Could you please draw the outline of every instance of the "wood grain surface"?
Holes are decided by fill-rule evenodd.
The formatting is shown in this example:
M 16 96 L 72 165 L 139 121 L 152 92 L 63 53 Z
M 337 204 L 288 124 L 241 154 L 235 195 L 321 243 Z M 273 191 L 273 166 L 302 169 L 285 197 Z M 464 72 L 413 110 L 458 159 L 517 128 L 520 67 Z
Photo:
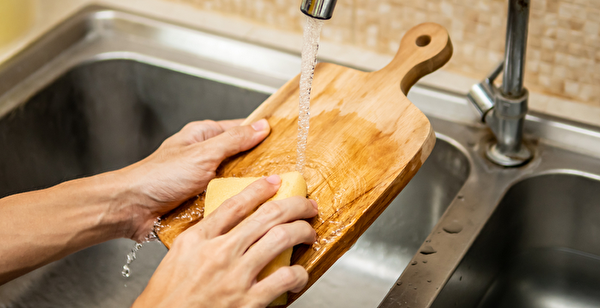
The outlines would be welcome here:
M 409 30 L 402 39 L 398 52 L 389 65 L 379 71 L 367 73 L 328 63 L 320 63 L 316 66 L 311 99 L 311 113 L 306 165 L 304 174 L 308 187 L 308 195 L 319 203 L 319 215 L 309 221 L 317 231 L 318 241 L 312 245 L 296 246 L 291 262 L 305 266 L 310 277 L 306 290 L 345 252 L 373 222 L 414 176 L 431 152 L 435 142 L 434 132 L 427 118 L 405 96 L 418 79 L 444 65 L 451 58 L 452 46 L 447 32 L 442 26 L 432 23 L 423 23 Z M 273 131 L 263 142 L 253 149 L 226 160 L 217 171 L 217 177 L 261 176 L 294 171 L 296 159 L 297 126 L 300 76 L 296 76 L 269 98 L 246 119 L 246 124 L 266 117 Z M 202 218 L 203 196 L 186 203 L 163 218 L 157 232 L 162 242 L 169 248 L 175 237 Z M 303 292 L 289 296 L 288 305 L 301 295 Z

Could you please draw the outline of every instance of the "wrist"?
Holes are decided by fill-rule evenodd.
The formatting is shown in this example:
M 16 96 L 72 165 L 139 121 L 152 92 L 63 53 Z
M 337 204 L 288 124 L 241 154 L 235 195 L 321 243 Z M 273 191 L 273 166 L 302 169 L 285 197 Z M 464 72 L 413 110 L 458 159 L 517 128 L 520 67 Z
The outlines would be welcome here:
M 149 236 L 153 229 L 155 219 L 160 215 L 151 211 L 153 200 L 146 195 L 136 179 L 140 178 L 132 175 L 128 168 L 119 170 L 103 174 L 108 177 L 111 177 L 117 187 L 115 188 L 119 193 L 115 195 L 113 211 L 118 214 L 119 220 L 123 225 L 123 232 L 120 237 L 128 238 L 138 242 L 142 242 Z

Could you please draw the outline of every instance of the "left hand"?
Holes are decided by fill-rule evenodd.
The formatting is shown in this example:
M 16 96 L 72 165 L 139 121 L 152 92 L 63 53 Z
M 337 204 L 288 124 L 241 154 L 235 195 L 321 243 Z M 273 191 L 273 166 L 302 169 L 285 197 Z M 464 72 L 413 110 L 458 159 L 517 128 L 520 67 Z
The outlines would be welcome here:
M 209 181 L 215 177 L 215 173 L 217 168 L 225 158 L 250 149 L 262 141 L 271 132 L 268 122 L 263 119 L 250 125 L 239 126 L 243 120 L 218 121 L 202 121 L 189 123 L 179 132 L 164 141 L 162 145 L 151 155 L 139 162 L 117 171 L 126 178 L 136 199 L 130 210 L 131 219 L 129 231 L 125 236 L 140 242 L 152 229 L 155 218 L 166 213 L 191 197 L 199 194 L 205 190 Z

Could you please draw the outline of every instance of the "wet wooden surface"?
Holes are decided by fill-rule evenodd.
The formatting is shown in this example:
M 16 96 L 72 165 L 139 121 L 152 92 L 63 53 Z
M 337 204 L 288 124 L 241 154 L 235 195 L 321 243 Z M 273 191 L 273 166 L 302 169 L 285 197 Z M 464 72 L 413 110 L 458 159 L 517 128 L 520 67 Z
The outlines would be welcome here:
M 412 28 L 402 39 L 399 50 L 391 63 L 379 71 L 367 73 L 328 63 L 320 63 L 316 66 L 311 99 L 311 115 L 304 175 L 308 186 L 308 195 L 319 203 L 319 215 L 310 222 L 317 232 L 319 239 L 315 244 L 295 247 L 292 263 L 304 265 L 310 276 L 308 288 L 352 245 L 408 183 L 432 151 L 435 141 L 434 132 L 427 118 L 406 97 L 406 93 L 417 80 L 443 66 L 451 57 L 452 47 L 447 31 L 435 23 L 425 23 Z M 293 171 L 295 167 L 300 76 L 296 76 L 269 98 L 246 119 L 246 124 L 266 117 L 273 131 L 263 142 L 253 149 L 226 160 L 217 171 L 217 177 L 261 176 Z M 203 196 L 193 200 L 163 217 L 157 236 L 169 248 L 176 236 L 202 218 Z M 300 296 L 302 292 L 290 296 L 288 305 Z

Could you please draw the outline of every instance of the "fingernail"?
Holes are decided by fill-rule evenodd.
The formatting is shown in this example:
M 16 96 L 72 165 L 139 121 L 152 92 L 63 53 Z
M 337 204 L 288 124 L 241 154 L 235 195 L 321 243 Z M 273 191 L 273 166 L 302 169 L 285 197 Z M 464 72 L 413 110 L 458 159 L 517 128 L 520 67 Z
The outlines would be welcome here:
M 309 199 L 309 200 L 312 204 L 316 211 L 317 209 L 318 211 L 318 206 L 316 201 L 312 199 Z
M 267 176 L 266 181 L 272 184 L 279 184 L 281 183 L 281 179 L 279 175 L 272 175 L 268 177 Z
M 251 123 L 252 128 L 256 131 L 261 131 L 266 130 L 269 126 L 269 125 L 267 121 L 268 120 L 262 119 L 258 121 L 252 124 Z

